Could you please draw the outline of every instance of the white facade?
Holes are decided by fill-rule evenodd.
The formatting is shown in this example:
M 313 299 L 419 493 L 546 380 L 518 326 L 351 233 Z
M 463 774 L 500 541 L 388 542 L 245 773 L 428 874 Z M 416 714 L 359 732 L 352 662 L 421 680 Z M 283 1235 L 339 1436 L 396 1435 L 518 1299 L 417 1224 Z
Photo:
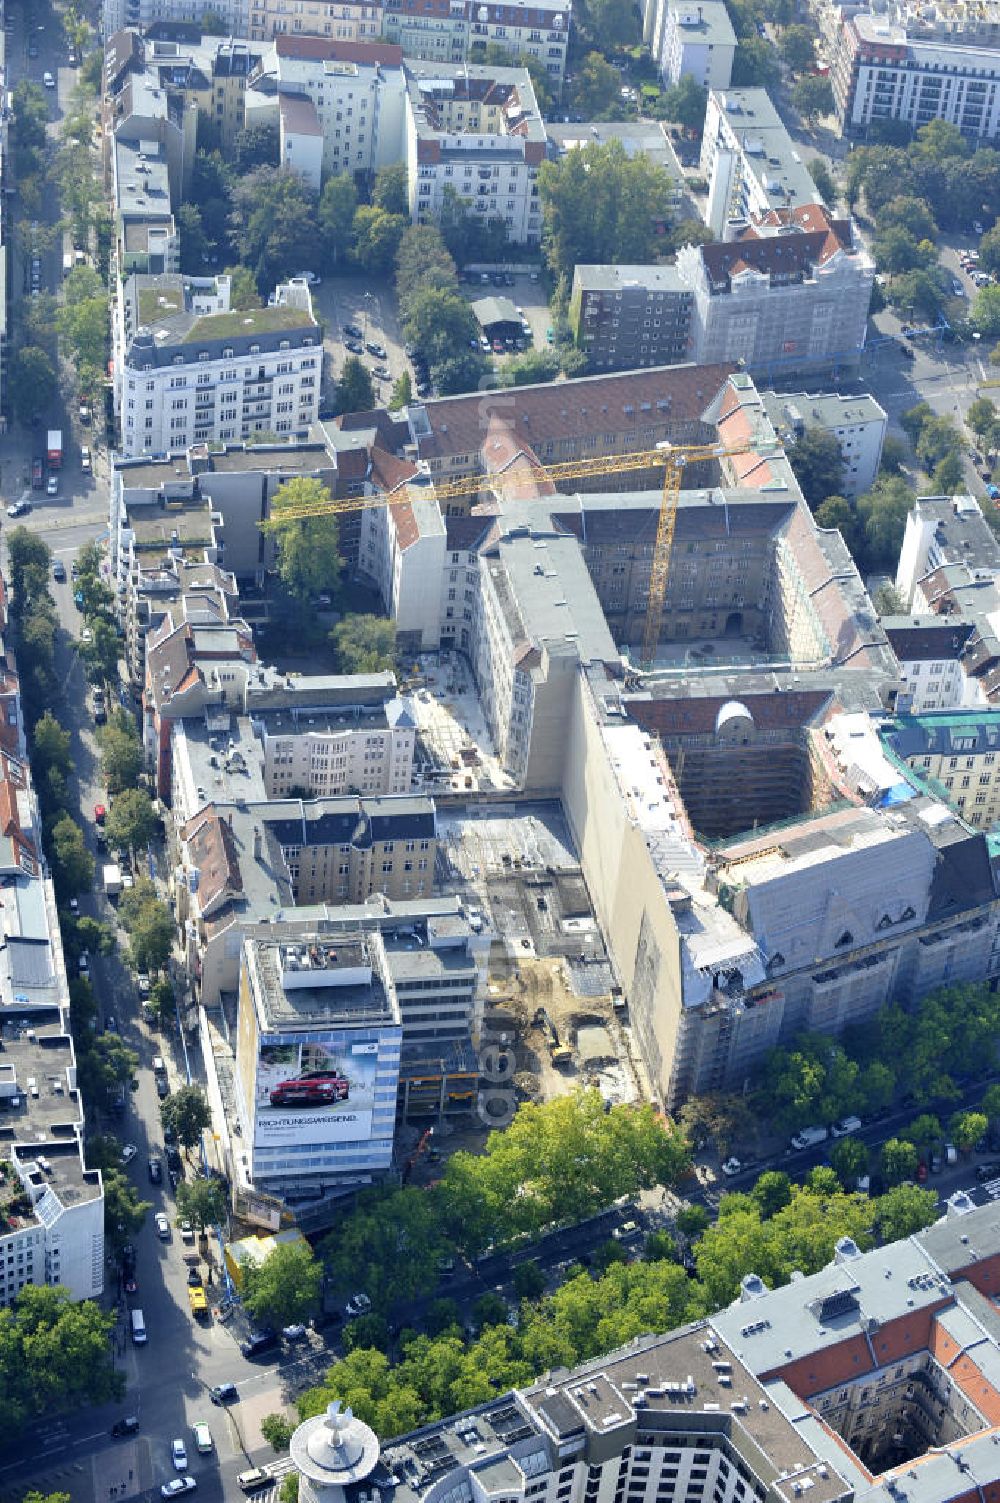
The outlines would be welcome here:
M 57 1284 L 66 1288 L 74 1301 L 98 1298 L 104 1289 L 104 1204 L 98 1171 L 84 1171 L 79 1145 L 46 1143 L 38 1151 L 19 1149 L 14 1156 L 21 1184 L 34 1205 L 32 1218 L 23 1218 L 21 1226 L 0 1236 L 0 1306 L 10 1303 L 27 1283 L 43 1286 Z
M 467 68 L 436 71 L 408 69 L 406 148 L 410 216 L 416 223 L 432 223 L 439 217 L 446 190 L 451 189 L 479 216 L 503 219 L 510 239 L 516 244 L 537 245 L 541 240 L 542 218 L 537 186 L 538 169 L 546 155 L 545 133 L 528 73 L 520 68 Z
M 903 688 L 902 692 L 909 697 L 907 713 L 918 715 L 929 711 L 965 709 L 988 705 L 989 701 L 980 681 L 967 675 L 957 658 L 900 659 L 900 672 Z
M 687 75 L 707 89 L 724 89 L 729 86 L 736 47 L 736 37 L 723 0 L 649 0 L 644 17 L 644 24 L 652 56 L 666 82 L 672 85 Z
M 887 413 L 870 394 L 864 393 L 851 397 L 834 393 L 812 394 L 804 392 L 776 393 L 764 392 L 763 397 L 764 406 L 779 437 L 791 446 L 804 430 L 819 428 L 837 440 L 845 461 L 839 490 L 844 496 L 857 497 L 872 488 L 878 473 L 887 426 Z
M 363 794 L 405 794 L 410 791 L 416 724 L 402 701 L 394 701 L 376 715 L 365 715 L 362 711 L 320 712 L 295 717 L 283 716 L 277 725 L 272 717 L 261 717 L 253 722 L 263 747 L 263 776 L 267 798 L 284 798 L 294 789 L 308 789 L 310 796 L 325 797 L 354 791 Z
M 115 328 L 115 394 L 121 429 L 120 452 L 123 458 L 178 451 L 202 442 L 246 439 L 256 432 L 305 432 L 318 417 L 322 372 L 322 330 L 313 317 L 308 286 L 294 281 L 277 290 L 277 305 L 236 316 L 229 312 L 229 278 L 133 277 L 119 290 Z
M 929 9 L 930 22 L 896 7 L 896 17 L 863 12 L 841 21 L 831 71 L 838 121 L 845 134 L 861 131 L 874 121 L 896 119 L 916 128 L 937 118 L 956 125 L 964 135 L 984 142 L 1000 135 L 1000 51 L 997 47 L 995 19 L 987 21 L 985 7 L 960 12 L 952 6 L 937 26 Z M 984 16 L 981 30 L 976 15 Z
M 994 581 L 1000 571 L 1000 558 L 995 540 L 983 517 L 979 504 L 970 494 L 950 497 L 920 497 L 907 517 L 897 568 L 895 584 L 906 608 L 916 614 L 930 613 L 936 607 L 924 594 L 920 582 L 934 570 L 950 564 L 963 570 L 979 584 Z
M 359 566 L 378 588 L 387 614 L 396 622 L 397 636 L 413 651 L 435 650 L 440 644 L 442 599 L 446 548 L 445 524 L 436 499 L 415 498 L 399 505 L 367 508 L 362 514 Z
M 283 107 L 282 128 L 303 137 L 283 159 L 312 182 L 315 170 L 315 126 L 320 133 L 323 177 L 343 173 L 368 174 L 403 160 L 405 76 L 396 49 L 376 44 L 350 44 L 324 39 L 279 35 L 267 52 L 246 93 L 246 124 L 279 124 L 279 103 Z M 303 100 L 311 102 L 315 125 L 309 123 Z M 298 159 L 308 154 L 308 167 Z
M 247 36 L 248 16 L 248 0 L 102 0 L 102 29 L 105 39 L 128 26 L 144 30 L 157 21 L 179 21 L 199 24 L 205 12 L 223 18 L 228 36 L 241 37 Z
M 764 88 L 726 88 L 710 90 L 702 138 L 699 169 L 710 185 L 705 221 L 717 239 L 730 239 L 753 217 L 776 208 L 787 209 L 817 201 L 817 190 L 801 156 Z

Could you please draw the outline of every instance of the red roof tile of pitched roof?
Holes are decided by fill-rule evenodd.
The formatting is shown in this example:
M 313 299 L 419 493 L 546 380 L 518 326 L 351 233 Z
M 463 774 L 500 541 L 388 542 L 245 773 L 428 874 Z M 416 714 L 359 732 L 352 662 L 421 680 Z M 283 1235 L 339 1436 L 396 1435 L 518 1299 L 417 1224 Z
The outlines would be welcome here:
M 400 45 L 378 42 L 362 42 L 306 36 L 280 34 L 275 39 L 276 55 L 303 59 L 334 60 L 373 65 L 401 66 L 403 51 Z

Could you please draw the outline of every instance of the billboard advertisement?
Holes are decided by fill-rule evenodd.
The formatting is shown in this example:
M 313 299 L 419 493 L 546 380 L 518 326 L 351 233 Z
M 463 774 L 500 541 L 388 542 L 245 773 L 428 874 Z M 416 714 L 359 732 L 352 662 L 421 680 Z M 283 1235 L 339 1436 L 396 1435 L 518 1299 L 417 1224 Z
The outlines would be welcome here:
M 378 1053 L 378 1043 L 307 1042 L 260 1046 L 255 1087 L 255 1146 L 279 1147 L 293 1141 L 321 1144 L 339 1141 L 362 1141 L 370 1137 Z

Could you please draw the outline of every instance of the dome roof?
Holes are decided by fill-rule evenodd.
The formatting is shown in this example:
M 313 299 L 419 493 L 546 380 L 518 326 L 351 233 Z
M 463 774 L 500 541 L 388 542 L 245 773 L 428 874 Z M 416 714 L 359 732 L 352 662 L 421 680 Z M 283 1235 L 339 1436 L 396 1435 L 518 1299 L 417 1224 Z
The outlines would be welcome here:
M 339 1400 L 331 1403 L 323 1414 L 306 1421 L 296 1429 L 291 1439 L 290 1448 L 293 1463 L 300 1473 L 320 1488 L 343 1488 L 350 1484 L 363 1481 L 373 1470 L 379 1458 L 379 1442 L 373 1430 L 354 1416 L 351 1408 L 342 1409 Z
M 753 717 L 747 707 L 741 701 L 731 700 L 724 703 L 720 708 L 716 717 L 715 731 L 718 735 L 723 728 L 736 722 L 742 722 L 747 729 L 754 726 Z

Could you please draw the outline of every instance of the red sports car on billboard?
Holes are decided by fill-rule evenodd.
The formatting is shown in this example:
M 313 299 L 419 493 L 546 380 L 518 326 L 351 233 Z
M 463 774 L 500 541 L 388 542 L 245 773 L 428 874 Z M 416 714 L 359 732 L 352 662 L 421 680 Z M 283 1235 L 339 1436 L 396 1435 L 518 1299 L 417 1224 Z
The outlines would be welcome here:
M 326 1072 L 310 1072 L 300 1077 L 280 1082 L 270 1090 L 269 1097 L 271 1105 L 277 1107 L 294 1105 L 299 1106 L 325 1105 L 338 1101 L 346 1101 L 349 1097 L 349 1083 L 346 1078 Z

